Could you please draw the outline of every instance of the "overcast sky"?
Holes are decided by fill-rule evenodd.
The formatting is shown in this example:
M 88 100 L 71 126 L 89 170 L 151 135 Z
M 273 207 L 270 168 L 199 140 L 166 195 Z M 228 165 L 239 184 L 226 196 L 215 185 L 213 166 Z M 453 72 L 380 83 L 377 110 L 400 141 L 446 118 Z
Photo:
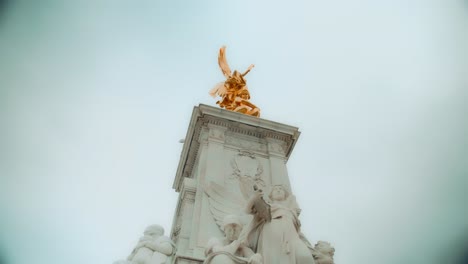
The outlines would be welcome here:
M 340 264 L 453 263 L 443 258 L 460 255 L 468 246 L 468 2 L 451 0 L 337 1 L 97 1 L 93 0 L 71 1 L 11 1 L 0 1 L 0 255 L 2 264 L 104 264 L 128 256 L 147 224 L 162 224 L 169 234 L 178 194 L 171 188 L 182 147 L 178 141 L 185 136 L 193 106 L 201 104 L 216 105 L 207 92 L 217 83 L 224 80 L 217 64 L 217 51 L 223 45 L 227 45 L 227 57 L 232 69 L 243 70 L 253 62 L 256 66 L 247 77 L 253 103 L 261 108 L 263 118 L 299 127 L 302 133 L 288 164 L 293 191 L 302 209 L 303 232 L 314 243 L 318 240 L 329 240 L 336 248 L 335 261 Z

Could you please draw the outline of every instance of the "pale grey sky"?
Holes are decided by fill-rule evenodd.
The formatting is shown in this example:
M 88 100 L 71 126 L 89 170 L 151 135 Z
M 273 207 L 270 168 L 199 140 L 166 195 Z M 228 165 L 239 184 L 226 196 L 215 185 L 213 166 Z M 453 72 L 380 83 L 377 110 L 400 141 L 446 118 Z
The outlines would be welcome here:
M 336 247 L 336 263 L 349 264 L 374 263 L 407 263 L 416 264 L 449 263 L 441 258 L 468 249 L 468 231 L 468 2 L 455 0 L 425 1 L 182 1 L 9 1 L 0 5 L 0 253 L 7 264 L 48 263 L 66 264 L 110 263 L 129 254 L 146 225 L 161 223 L 169 233 L 178 194 L 171 189 L 182 145 L 177 141 L 184 137 L 193 107 L 200 103 L 216 105 L 207 92 L 223 78 L 217 64 L 217 50 L 227 44 L 227 57 L 233 69 L 244 69 L 253 62 L 256 66 L 247 77 L 253 102 L 261 108 L 263 118 L 299 127 L 302 134 L 288 164 L 293 190 L 302 208 L 303 231 L 311 241 L 328 240 Z

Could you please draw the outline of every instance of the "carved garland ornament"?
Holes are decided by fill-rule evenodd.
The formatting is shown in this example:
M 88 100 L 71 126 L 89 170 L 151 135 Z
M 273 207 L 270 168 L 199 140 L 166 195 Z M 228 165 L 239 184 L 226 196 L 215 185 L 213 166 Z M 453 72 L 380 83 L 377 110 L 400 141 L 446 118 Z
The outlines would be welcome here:
M 254 153 L 246 150 L 239 150 L 239 153 L 232 158 L 230 163 L 233 171 L 229 177 L 231 179 L 238 180 L 240 189 L 245 199 L 248 199 L 254 192 L 253 186 L 256 185 L 259 187 L 265 187 L 266 185 L 264 181 L 261 176 L 263 172 L 263 167 L 259 160 L 256 158 Z

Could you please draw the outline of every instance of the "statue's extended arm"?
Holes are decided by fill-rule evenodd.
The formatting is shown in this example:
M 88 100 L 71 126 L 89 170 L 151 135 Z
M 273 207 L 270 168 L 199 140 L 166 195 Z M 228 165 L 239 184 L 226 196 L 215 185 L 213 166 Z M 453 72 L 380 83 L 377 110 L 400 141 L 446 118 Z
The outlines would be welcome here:
M 269 222 L 271 219 L 271 214 L 270 205 L 266 203 L 264 199 L 263 198 L 263 191 L 261 190 L 255 190 L 255 192 L 249 200 L 247 204 L 246 213 L 254 215 L 256 221 L 265 221 Z
M 140 248 L 145 247 L 148 242 L 146 239 L 145 241 L 143 237 L 141 238 L 140 239 L 138 243 L 135 247 L 131 253 L 128 257 L 127 260 L 132 260 L 134 256 L 135 256 L 137 252 Z
M 244 257 L 248 259 L 248 263 L 251 264 L 262 264 L 263 262 L 262 256 L 260 254 L 256 253 L 253 252 L 253 250 L 245 246 L 242 249 L 242 253 Z
M 251 64 L 248 68 L 242 75 L 243 77 L 249 73 L 252 68 L 254 68 L 254 64 Z
M 156 251 L 166 255 L 169 256 L 173 253 L 173 247 L 171 243 L 170 242 L 162 241 L 164 242 L 158 241 L 154 241 L 156 242 L 146 242 L 145 246 L 153 250 L 154 251 Z
M 234 240 L 234 241 L 227 245 L 226 246 L 218 245 L 214 247 L 213 248 L 213 252 L 217 252 L 222 251 L 228 252 L 234 255 L 237 250 L 238 249 L 240 245 L 240 241 L 238 240 Z
M 127 260 L 130 261 L 132 260 L 136 253 L 136 250 L 133 250 L 131 254 L 127 257 Z

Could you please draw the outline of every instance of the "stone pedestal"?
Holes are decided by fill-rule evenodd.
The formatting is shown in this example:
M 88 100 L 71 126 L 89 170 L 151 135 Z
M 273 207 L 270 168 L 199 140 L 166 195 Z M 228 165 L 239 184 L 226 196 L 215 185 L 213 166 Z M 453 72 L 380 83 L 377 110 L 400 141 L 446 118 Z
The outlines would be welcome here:
M 205 258 L 204 251 L 209 238 L 214 237 L 223 237 L 217 216 L 215 201 L 210 200 L 209 191 L 212 186 L 220 186 L 227 192 L 234 193 L 246 199 L 253 193 L 252 186 L 269 186 L 281 184 L 290 190 L 290 185 L 286 163 L 300 134 L 298 128 L 205 105 L 200 105 L 194 108 L 184 144 L 173 187 L 180 195 L 173 222 L 171 237 L 177 247 L 177 252 L 174 258 L 174 263 L 202 263 Z

